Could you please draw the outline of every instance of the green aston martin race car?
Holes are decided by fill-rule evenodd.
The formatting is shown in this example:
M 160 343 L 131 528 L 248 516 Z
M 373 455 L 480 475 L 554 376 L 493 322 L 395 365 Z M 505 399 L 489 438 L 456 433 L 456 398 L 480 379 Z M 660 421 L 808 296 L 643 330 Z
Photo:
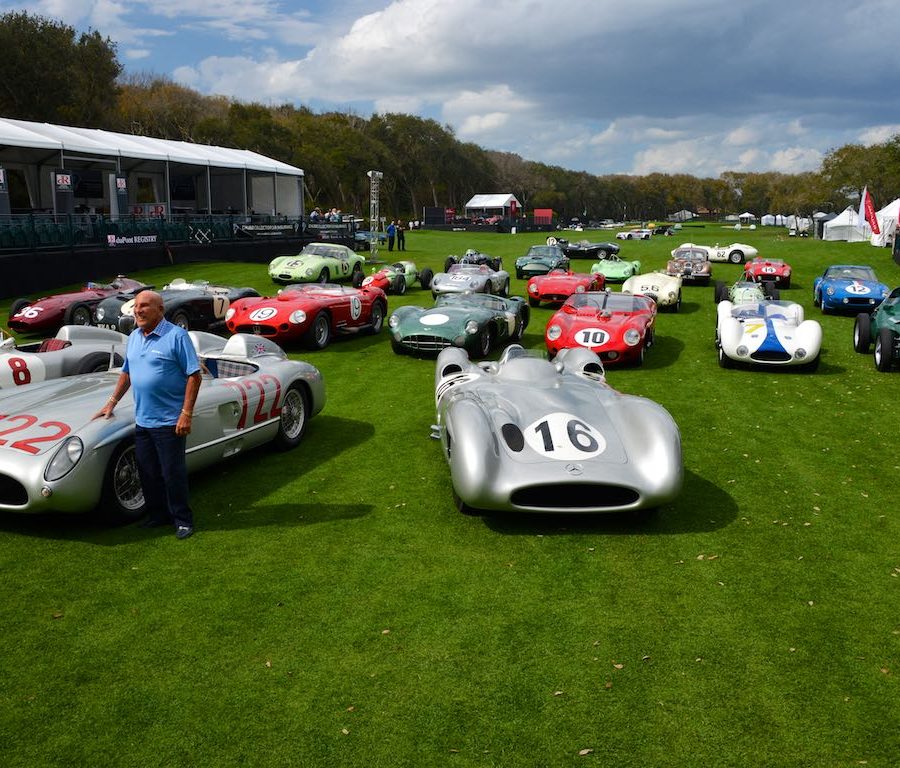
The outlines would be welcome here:
M 484 357 L 492 350 L 520 340 L 529 321 L 530 311 L 526 300 L 521 297 L 503 297 L 481 293 L 441 294 L 433 307 L 403 306 L 396 309 L 388 320 L 393 350 L 396 354 L 434 355 L 446 347 L 453 346 L 466 349 L 470 355 Z
M 894 289 L 872 314 L 864 313 L 858 314 L 855 322 L 853 339 L 855 351 L 866 354 L 874 340 L 874 362 L 877 369 L 882 372 L 890 372 L 895 362 L 900 361 L 900 287 Z
M 599 261 L 593 264 L 590 270 L 592 274 L 603 274 L 607 282 L 623 282 L 629 278 L 640 273 L 642 263 L 638 260 L 626 260 L 622 259 L 617 255 L 611 253 Z
M 335 243 L 320 242 L 306 245 L 298 255 L 277 257 L 269 264 L 269 275 L 274 282 L 286 284 L 305 282 L 317 282 L 326 283 L 344 280 L 351 280 L 354 287 L 359 287 L 364 279 L 364 271 L 365 258 L 348 247 Z

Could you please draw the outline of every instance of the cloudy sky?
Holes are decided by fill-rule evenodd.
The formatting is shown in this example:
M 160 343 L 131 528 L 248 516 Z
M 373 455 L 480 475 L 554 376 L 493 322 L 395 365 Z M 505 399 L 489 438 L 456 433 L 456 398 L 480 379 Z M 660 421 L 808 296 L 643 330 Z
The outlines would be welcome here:
M 873 144 L 900 132 L 900 13 L 895 0 L 616 0 L 330 0 L 41 0 L 14 4 L 0 1 L 0 10 L 26 10 L 65 22 L 79 30 L 94 29 L 116 42 L 125 71 L 163 74 L 202 93 L 270 104 L 292 103 L 320 110 L 413 113 L 450 125 L 459 139 L 546 163 L 599 174 L 667 172 L 716 177 L 724 171 L 816 171 L 825 152 L 848 143 Z

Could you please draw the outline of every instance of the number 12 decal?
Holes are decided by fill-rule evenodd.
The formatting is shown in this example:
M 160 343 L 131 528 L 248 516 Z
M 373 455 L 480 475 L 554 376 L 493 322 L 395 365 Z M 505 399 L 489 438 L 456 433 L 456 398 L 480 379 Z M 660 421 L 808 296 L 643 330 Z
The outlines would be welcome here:
M 542 417 L 524 429 L 524 436 L 527 444 L 536 452 L 548 458 L 564 461 L 575 461 L 587 459 L 599 455 L 607 448 L 606 440 L 596 428 L 571 414 L 559 412 L 555 412 Z

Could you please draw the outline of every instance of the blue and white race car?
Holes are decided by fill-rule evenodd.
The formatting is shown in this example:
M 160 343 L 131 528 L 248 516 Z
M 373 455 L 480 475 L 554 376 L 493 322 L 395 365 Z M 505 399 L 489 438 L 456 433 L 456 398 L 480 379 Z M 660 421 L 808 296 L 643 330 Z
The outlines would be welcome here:
M 850 311 L 855 315 L 860 312 L 872 312 L 890 293 L 887 285 L 879 281 L 872 267 L 859 265 L 833 265 L 828 267 L 822 275 L 815 278 L 813 288 L 815 306 L 821 306 L 823 313 L 839 310 Z
M 725 368 L 733 367 L 735 363 L 765 366 L 802 366 L 807 370 L 816 371 L 819 362 L 823 330 L 817 321 L 805 320 L 803 306 L 792 302 L 776 300 L 764 300 L 735 304 L 728 300 L 723 300 L 717 304 L 716 340 L 719 364 Z

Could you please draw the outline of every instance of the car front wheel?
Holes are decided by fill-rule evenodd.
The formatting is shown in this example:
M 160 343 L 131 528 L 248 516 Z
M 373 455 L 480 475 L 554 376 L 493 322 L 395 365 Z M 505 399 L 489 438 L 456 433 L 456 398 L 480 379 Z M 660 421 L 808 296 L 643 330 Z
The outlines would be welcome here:
M 297 446 L 303 437 L 308 419 L 309 407 L 309 398 L 303 387 L 295 383 L 286 392 L 281 408 L 277 434 L 274 440 L 275 447 L 279 450 L 289 450 Z
M 329 319 L 326 312 L 320 311 L 314 320 L 305 337 L 306 344 L 310 349 L 317 350 L 325 348 L 329 344 L 331 332 Z
M 384 322 L 385 309 L 380 302 L 376 301 L 372 306 L 371 315 L 371 334 L 377 334 L 381 332 Z
M 861 313 L 857 315 L 854 327 L 853 339 L 855 351 L 859 353 L 868 353 L 871 342 L 871 317 L 866 313 Z
M 731 263 L 735 264 L 739 264 L 743 263 L 744 259 L 744 253 L 738 250 L 730 252 L 728 258 Z
M 890 372 L 892 367 L 892 363 L 894 340 L 894 333 L 888 328 L 881 328 L 875 339 L 874 356 L 875 365 L 878 371 L 883 372 Z
M 114 451 L 105 471 L 99 512 L 106 521 L 112 523 L 128 523 L 139 519 L 144 513 L 146 504 L 139 476 L 135 450 L 133 442 L 126 442 L 119 445 Z
M 91 325 L 92 320 L 90 307 L 84 303 L 75 303 L 67 308 L 64 319 L 66 325 Z

